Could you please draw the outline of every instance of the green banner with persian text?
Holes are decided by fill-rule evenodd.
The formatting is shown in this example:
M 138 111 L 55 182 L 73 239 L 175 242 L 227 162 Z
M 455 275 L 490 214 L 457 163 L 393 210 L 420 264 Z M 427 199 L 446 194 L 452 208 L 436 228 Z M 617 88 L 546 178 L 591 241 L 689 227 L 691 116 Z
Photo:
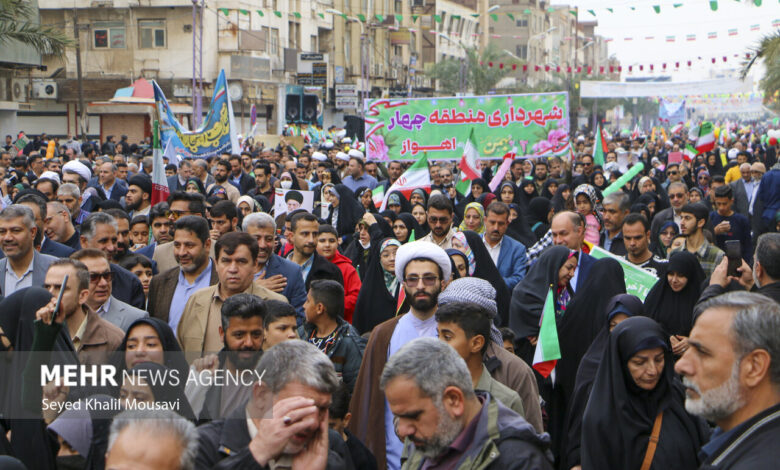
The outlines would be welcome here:
M 599 247 L 593 247 L 590 252 L 590 255 L 597 259 L 610 257 L 618 261 L 622 265 L 626 287 L 626 293 L 637 296 L 640 300 L 644 301 L 647 295 L 659 278 L 649 272 L 635 265 L 623 258 L 615 255 Z
M 403 160 L 416 160 L 426 153 L 429 160 L 459 160 L 472 129 L 480 159 L 500 159 L 515 148 L 518 156 L 535 156 L 544 157 L 569 155 L 571 147 L 569 139 L 568 96 L 566 92 L 553 93 L 456 97 L 382 99 L 367 101 L 365 105 L 365 130 L 368 159 L 376 161 Z

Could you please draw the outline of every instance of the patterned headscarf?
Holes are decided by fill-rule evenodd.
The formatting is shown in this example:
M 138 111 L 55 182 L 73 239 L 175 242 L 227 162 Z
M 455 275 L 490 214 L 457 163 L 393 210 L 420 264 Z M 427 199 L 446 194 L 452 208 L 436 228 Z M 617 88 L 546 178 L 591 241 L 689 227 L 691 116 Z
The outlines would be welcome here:
M 462 246 L 462 248 L 455 248 L 460 251 L 466 256 L 468 267 L 468 272 L 469 276 L 473 276 L 476 268 L 476 262 L 475 257 L 471 249 L 463 232 L 457 232 L 453 235 L 453 239 L 458 240 Z
M 484 221 L 485 217 L 485 210 L 482 204 L 478 202 L 474 202 L 467 204 L 467 205 L 464 211 L 464 220 L 460 223 L 459 228 L 460 231 L 471 230 L 466 225 L 465 216 L 469 209 L 474 209 L 477 211 L 480 218 L 480 223 L 478 228 L 473 231 L 479 234 L 483 234 L 485 231 Z
M 388 290 L 393 295 L 398 285 L 398 280 L 394 272 L 386 271 L 383 266 L 382 269 L 384 276 L 385 285 Z M 401 243 L 397 239 L 391 238 L 387 238 L 381 243 L 379 252 L 380 258 L 383 251 L 390 246 L 400 247 Z

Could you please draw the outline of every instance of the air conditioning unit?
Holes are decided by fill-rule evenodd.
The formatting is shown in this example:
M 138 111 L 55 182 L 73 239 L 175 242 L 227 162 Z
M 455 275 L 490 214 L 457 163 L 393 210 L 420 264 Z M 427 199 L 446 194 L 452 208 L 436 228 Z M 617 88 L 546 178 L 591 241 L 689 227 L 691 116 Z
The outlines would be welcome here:
M 57 83 L 52 80 L 41 80 L 39 81 L 34 81 L 32 88 L 32 97 L 39 99 L 57 99 L 58 93 Z
M 92 0 L 91 5 L 91 7 L 96 8 L 110 8 L 114 7 L 114 1 L 112 0 Z
M 11 92 L 12 100 L 16 102 L 27 102 L 29 94 L 29 84 L 28 80 L 24 79 L 11 79 Z
M 424 7 L 425 5 L 425 0 L 412 0 L 411 6 L 414 7 Z

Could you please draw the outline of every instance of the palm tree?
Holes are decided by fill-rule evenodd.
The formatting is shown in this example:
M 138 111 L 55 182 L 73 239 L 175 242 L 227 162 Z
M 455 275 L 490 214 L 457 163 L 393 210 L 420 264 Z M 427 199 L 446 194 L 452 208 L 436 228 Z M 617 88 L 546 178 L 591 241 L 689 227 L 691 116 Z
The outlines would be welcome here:
M 27 0 L 0 0 L 0 47 L 10 47 L 16 42 L 32 47 L 40 54 L 62 57 L 66 48 L 72 44 L 73 40 L 65 34 L 63 30 L 54 27 L 39 25 L 38 20 L 38 10 Z
M 780 30 L 765 36 L 760 40 L 756 46 L 750 49 L 750 58 L 743 61 L 741 73 L 743 80 L 759 59 L 762 59 L 766 67 L 766 73 L 760 82 L 760 87 L 767 98 L 773 97 L 780 89 Z
M 433 65 L 427 74 L 431 78 L 439 81 L 439 90 L 447 94 L 453 95 L 457 92 L 471 90 L 474 95 L 483 95 L 494 89 L 500 80 L 509 74 L 512 65 L 519 63 L 499 49 L 491 42 L 481 55 L 477 48 L 464 48 L 466 55 L 465 59 L 447 58 Z M 465 74 L 465 84 L 466 90 L 461 89 L 461 74 Z M 503 68 L 499 67 L 500 62 L 504 64 Z M 493 66 L 489 66 L 491 62 Z

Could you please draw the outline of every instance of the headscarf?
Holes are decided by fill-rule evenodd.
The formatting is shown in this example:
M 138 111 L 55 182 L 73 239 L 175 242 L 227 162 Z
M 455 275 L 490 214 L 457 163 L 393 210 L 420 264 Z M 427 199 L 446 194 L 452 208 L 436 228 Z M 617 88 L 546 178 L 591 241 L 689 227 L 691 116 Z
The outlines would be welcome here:
M 658 413 L 663 411 L 663 424 L 653 461 L 653 468 L 698 468 L 697 453 L 704 441 L 701 422 L 687 414 L 684 408 L 681 385 L 674 383 L 674 363 L 666 335 L 659 324 L 649 318 L 639 316 L 628 319 L 619 324 L 609 336 L 609 342 L 598 370 L 590 397 L 583 416 L 581 453 L 583 469 L 635 469 L 640 468 L 645 455 L 652 428 Z M 638 351 L 663 347 L 665 363 L 658 383 L 653 390 L 647 391 L 637 386 L 628 370 L 627 363 Z
M 518 189 L 516 193 L 520 203 L 523 207 L 527 207 L 532 199 L 539 196 L 538 192 L 533 179 L 528 179 L 524 178 L 521 182 Z M 534 188 L 531 194 L 528 194 L 525 189 L 525 188 L 530 186 Z
M 566 246 L 553 246 L 546 249 L 528 271 L 525 278 L 518 283 L 513 290 L 510 307 L 509 326 L 520 338 L 524 338 L 538 335 L 540 321 L 544 305 L 550 286 L 557 289 L 558 283 L 558 273 L 560 268 L 568 259 L 572 252 Z
M 472 209 L 476 210 L 479 216 L 480 222 L 478 227 L 475 231 L 479 234 L 483 234 L 485 231 L 485 210 L 481 204 L 477 202 L 472 202 L 467 204 L 464 211 L 463 220 L 458 227 L 460 231 L 470 230 L 466 225 L 465 217 L 468 210 Z
M 238 198 L 236 204 L 236 209 L 243 202 L 247 203 L 250 209 L 250 212 L 256 212 L 257 210 L 257 203 L 252 197 L 247 195 L 243 195 Z
M 566 210 L 574 210 L 573 198 L 571 194 L 568 199 L 564 199 L 562 194 L 566 191 L 570 191 L 570 187 L 566 184 L 561 184 L 552 199 L 552 203 L 555 213 L 557 213 Z
M 195 184 L 198 189 L 198 192 L 203 195 L 207 194 L 206 193 L 204 186 L 202 182 L 199 178 L 193 177 L 187 180 L 184 186 L 184 188 L 191 183 Z
M 637 213 L 645 216 L 649 223 L 652 221 L 652 216 L 649 209 L 647 205 L 640 203 L 636 203 L 630 206 L 630 213 Z
M 676 272 L 686 277 L 688 281 L 685 287 L 679 292 L 673 291 L 666 277 L 660 278 L 647 295 L 644 304 L 647 315 L 660 323 L 668 335 L 677 335 L 688 336 L 693 324 L 693 309 L 698 300 L 701 293 L 701 285 L 705 278 L 705 274 L 696 256 L 686 251 L 671 253 L 666 273 Z
M 423 224 L 419 224 L 421 230 L 418 234 L 416 231 L 416 235 L 417 239 L 419 239 L 425 236 L 430 232 L 430 228 L 427 221 L 427 216 Z M 423 205 L 418 203 L 412 206 L 412 210 L 416 207 L 418 206 L 423 207 L 422 208 L 425 213 L 426 209 L 427 208 Z M 411 210 L 410 213 L 411 215 Z
M 86 458 L 89 452 L 92 438 L 92 418 L 85 402 L 81 401 L 80 406 L 66 409 L 48 426 L 48 430 L 52 431 L 62 438 L 69 446 L 78 452 L 82 457 Z
M 402 243 L 407 243 L 414 232 L 415 240 L 423 238 L 422 231 L 421 227 L 417 221 L 411 213 L 402 213 L 398 215 L 396 221 L 399 220 L 403 222 L 407 230 L 407 236 L 406 240 L 400 242 Z
M 605 176 L 603 171 L 599 169 L 595 169 L 592 173 L 589 179 L 591 185 L 598 189 L 603 191 L 609 184 L 609 179 Z M 595 177 L 600 174 L 604 179 L 604 183 L 600 185 L 595 184 Z
M 297 176 L 293 174 L 289 171 L 283 171 L 280 175 L 279 180 L 281 183 L 281 179 L 286 175 L 292 180 L 291 186 L 289 189 L 301 190 L 298 180 Z
M 407 198 L 399 191 L 391 191 L 388 196 L 388 202 L 387 206 L 389 207 L 391 201 L 395 201 L 397 197 L 396 203 L 399 204 L 401 209 L 400 212 L 411 212 L 411 206 Z
M 680 232 L 679 228 L 676 223 L 672 220 L 668 220 L 662 224 L 658 232 L 656 239 L 651 242 L 650 249 L 654 254 L 664 259 L 667 259 L 669 254 L 668 249 L 662 242 L 660 237 L 662 232 L 664 232 L 667 228 L 671 227 L 674 229 L 674 233 L 673 237 L 676 237 Z
M 472 181 L 471 185 L 472 191 L 475 186 L 478 186 L 482 188 L 482 194 L 489 193 L 490 191 L 489 187 L 485 180 L 481 178 L 477 178 L 473 180 Z M 473 202 L 475 199 L 471 193 L 469 194 L 471 201 L 468 202 Z
M 480 203 L 485 210 L 493 201 L 497 199 L 496 195 L 488 192 L 481 195 L 477 198 L 476 202 Z
M 387 290 L 385 271 L 382 267 L 380 257 L 383 241 L 387 239 L 394 239 L 392 228 L 382 217 L 376 217 L 376 224 L 372 224 L 369 228 L 371 246 L 367 249 L 369 253 L 365 267 L 361 269 L 362 275 L 362 283 L 356 303 L 352 325 L 362 334 L 369 332 L 377 325 L 396 316 L 398 294 L 403 287 L 400 282 L 395 292 L 391 293 Z
M 382 267 L 384 274 L 385 285 L 389 293 L 391 294 L 395 293 L 398 288 L 399 282 L 394 272 L 388 271 Z M 397 239 L 391 238 L 386 238 L 381 242 L 380 247 L 379 253 L 381 258 L 382 253 L 387 247 L 393 246 L 400 247 L 401 243 Z
M 467 262 L 468 270 L 468 275 L 473 277 L 476 266 L 476 262 L 474 258 L 474 255 L 465 236 L 465 232 L 456 232 L 452 237 L 457 240 L 462 244 L 462 248 L 457 249 L 465 256 Z
M 343 183 L 342 182 L 342 181 L 337 170 L 333 168 L 327 168 L 322 171 L 329 173 L 331 177 L 331 179 L 330 184 L 334 184 L 334 185 Z
M 326 220 L 334 226 L 341 237 L 348 235 L 353 233 L 356 225 L 361 219 L 365 213 L 365 210 L 361 203 L 355 198 L 353 192 L 346 186 L 342 184 L 336 184 L 334 188 L 339 197 L 338 214 L 335 224 L 332 223 L 333 215 L 335 208 L 331 205 L 329 213 Z
M 551 185 L 561 186 L 557 179 L 552 178 L 548 178 L 544 183 L 540 197 L 545 198 L 548 200 L 552 199 L 554 195 L 549 189 Z
M 354 196 L 362 206 L 362 195 L 367 192 L 373 195 L 371 189 L 366 186 L 361 186 L 354 191 Z M 377 209 L 372 199 L 371 203 L 367 209 L 367 212 L 376 213 Z
M 457 279 L 461 277 L 456 267 L 453 257 L 458 256 L 462 258 L 464 263 L 467 267 L 467 276 L 470 268 L 468 264 L 468 260 L 465 254 L 461 251 L 454 248 L 450 248 L 445 250 L 448 255 L 452 261 L 452 273 L 453 279 Z
M 511 300 L 511 294 L 504 280 L 493 261 L 481 236 L 473 231 L 462 232 L 471 251 L 475 262 L 475 268 L 472 277 L 480 278 L 489 282 L 496 290 L 496 300 L 498 312 L 497 324 L 505 326 L 508 324 L 509 312 L 509 307 Z
M 417 194 L 422 196 L 423 200 L 423 207 L 427 207 L 428 195 L 425 190 L 420 188 L 415 188 L 412 192 L 410 196 L 413 195 Z
M 127 349 L 127 342 L 134 327 L 143 324 L 150 326 L 156 331 L 163 350 L 163 361 L 165 366 L 178 371 L 179 377 L 187 377 L 189 372 L 189 365 L 180 346 L 175 334 L 168 323 L 154 317 L 145 317 L 134 321 L 128 328 L 124 338 L 120 346 L 117 350 L 118 370 L 120 372 L 128 369 L 125 359 L 125 352 Z

